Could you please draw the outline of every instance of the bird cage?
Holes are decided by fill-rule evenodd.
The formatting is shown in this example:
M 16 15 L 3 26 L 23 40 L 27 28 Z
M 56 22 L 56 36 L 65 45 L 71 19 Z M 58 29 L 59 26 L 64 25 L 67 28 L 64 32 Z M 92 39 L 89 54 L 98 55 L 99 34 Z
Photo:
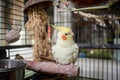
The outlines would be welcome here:
M 115 8 L 116 7 L 114 3 L 119 5 L 119 0 L 98 0 L 97 2 L 94 0 L 25 0 L 25 1 L 29 1 L 24 6 L 24 0 L 0 0 L 0 34 L 0 59 L 4 57 L 4 56 L 8 56 L 12 59 L 14 59 L 16 53 L 20 55 L 16 55 L 16 58 L 21 55 L 26 59 L 34 60 L 29 62 L 36 72 L 34 75 L 28 72 L 28 75 L 31 75 L 33 79 L 34 78 L 46 79 L 50 80 L 50 79 L 54 80 L 58 79 L 63 80 L 82 80 L 80 79 L 90 80 L 88 79 L 97 80 L 101 79 L 108 80 L 118 80 L 120 79 L 119 75 L 120 69 L 120 56 L 119 52 L 120 46 L 119 44 L 120 40 L 120 33 L 119 29 L 120 23 L 119 18 L 120 16 L 119 7 Z M 58 64 L 56 60 L 52 54 L 52 46 L 56 44 L 57 42 L 58 37 L 57 36 L 59 29 L 57 30 L 58 27 L 63 27 L 63 26 L 68 28 L 71 29 L 74 34 L 73 38 L 76 44 L 78 45 L 79 49 L 79 54 L 78 52 L 77 60 L 75 64 L 65 65 Z M 20 33 L 21 36 L 19 40 L 14 43 L 7 43 L 4 38 L 6 31 L 10 28 L 8 23 L 10 23 L 10 26 L 14 26 L 13 25 L 22 27 L 22 29 Z M 118 11 L 116 11 L 110 10 L 113 8 L 114 10 L 118 9 Z M 38 15 L 37 11 L 42 15 L 42 16 Z M 56 46 L 53 50 L 57 50 Z M 56 67 L 52 66 L 50 65 L 56 65 Z M 68 33 L 64 35 L 68 35 L 70 33 Z M 63 35 L 63 39 L 67 39 L 64 37 Z M 33 59 L 31 58 L 33 53 Z M 72 50 L 69 49 L 68 52 Z M 61 50 L 60 52 L 65 52 Z M 54 74 L 48 74 L 50 73 L 48 72 L 52 73 Z M 6 50 L 8 54 L 6 54 Z M 58 55 L 62 56 L 62 54 Z M 41 66 L 41 62 L 43 63 Z M 95 6 L 93 5 L 96 4 Z M 22 13 L 24 12 L 25 14 Z M 65 27 L 63 30 L 64 31 Z M 36 61 L 38 62 L 33 62 Z M 57 69 L 58 71 L 55 70 Z M 2 53 L 2 57 L 1 56 Z
M 108 6 L 109 1 L 107 0 L 96 1 L 99 3 L 94 7 L 95 1 L 91 0 L 89 0 L 93 2 L 91 4 L 87 1 L 89 5 L 84 5 L 80 4 L 83 2 L 78 2 L 81 0 L 57 0 L 53 1 L 53 9 L 54 13 L 53 17 L 53 23 L 56 27 L 59 26 L 65 26 L 72 29 L 72 30 L 74 34 L 74 39 L 77 44 L 79 47 L 79 52 L 78 59 L 76 63 L 76 65 L 80 67 L 80 72 L 79 76 L 69 78 L 73 80 L 76 79 L 94 79 L 99 80 L 97 79 L 114 80 L 119 80 L 119 56 L 117 51 L 119 51 L 119 46 L 117 42 L 120 39 L 113 39 L 117 37 L 114 36 L 118 36 L 119 33 L 117 33 L 119 24 L 119 12 L 115 12 L 111 11 L 108 10 L 109 4 Z M 55 45 L 57 42 L 57 31 L 54 30 L 52 36 L 52 42 L 49 44 Z M 30 6 L 35 7 L 31 5 L 25 9 L 28 11 L 27 9 L 30 9 Z M 112 71 L 115 67 L 116 71 Z M 34 1 L 33 2 L 33 4 L 36 4 Z M 113 2 L 110 0 L 110 2 L 115 3 Z M 34 56 L 39 56 L 37 55 L 36 55 Z M 114 27 L 117 26 L 116 28 Z M 107 66 L 112 66 L 110 67 Z M 80 5 L 80 9 L 79 7 Z
M 119 33 L 119 29 L 120 20 L 119 22 L 120 16 L 119 14 L 120 12 L 119 10 L 115 11 L 113 10 L 119 9 L 119 6 L 115 8 L 114 6 L 112 11 L 112 6 L 114 4 L 118 3 L 117 4 L 120 2 L 117 0 L 100 0 L 100 4 L 98 0 L 97 2 L 99 3 L 97 5 L 93 3 L 95 2 L 94 0 L 91 4 L 88 2 L 93 0 L 86 1 L 87 4 L 87 1 L 89 5 L 82 3 L 82 1 L 84 2 L 85 0 L 71 0 L 67 1 L 63 0 L 56 0 L 55 3 L 56 3 L 54 6 L 54 23 L 55 25 L 64 26 L 70 27 L 73 31 L 74 35 L 74 39 L 76 43 L 77 43 L 79 47 L 79 51 L 78 64 L 76 64 L 80 66 L 80 73 L 78 78 L 77 76 L 77 80 L 81 79 L 90 80 L 88 79 L 97 80 L 101 79 L 108 80 L 119 80 L 120 78 L 118 75 L 119 75 L 119 68 L 120 70 L 119 61 L 120 57 L 119 52 L 119 39 L 118 37 Z M 56 44 L 57 38 L 57 33 L 58 32 L 54 31 L 53 44 Z M 115 71 L 114 72 L 114 67 L 117 70 Z M 73 80 L 76 79 L 75 77 Z M 109 3 L 112 3 L 112 5 L 111 4 Z
M 51 44 L 52 42 L 48 39 L 48 35 L 47 34 L 49 30 L 50 27 L 52 23 L 50 23 L 49 15 L 48 14 L 46 10 L 53 5 L 53 1 L 51 0 L 28 0 L 30 1 L 26 2 L 24 10 L 24 13 L 27 14 L 28 18 L 28 20 L 25 24 L 25 27 L 27 31 L 31 33 L 32 37 L 33 41 L 34 39 L 33 51 L 34 49 L 33 56 L 34 57 L 33 61 L 42 62 L 43 62 L 43 66 L 39 67 L 43 69 L 43 72 L 39 72 L 38 75 L 41 76 L 43 76 L 39 78 L 44 80 L 47 79 L 56 80 L 58 79 L 65 80 L 69 78 L 66 74 L 70 75 L 71 76 L 77 76 L 78 74 L 79 69 L 78 66 L 77 66 L 73 64 L 69 64 L 65 65 L 57 63 L 52 53 L 52 49 Z M 37 64 L 39 63 L 34 63 Z M 46 68 L 44 67 L 47 66 Z M 54 70 L 53 68 L 54 66 Z M 48 28 L 48 31 L 47 30 Z M 55 74 L 56 73 L 58 74 Z
M 31 44 L 29 38 L 27 36 L 28 33 L 25 31 L 24 26 L 24 17 L 23 10 L 24 4 L 24 0 L 17 1 L 11 0 L 7 1 L 3 0 L 0 0 L 0 57 L 3 58 L 10 58 L 11 53 L 10 53 L 9 49 L 17 48 L 30 47 Z M 14 38 L 13 37 L 12 35 L 14 34 L 11 34 L 11 30 L 12 32 L 17 32 L 11 29 L 13 29 L 13 27 L 17 29 L 17 28 L 21 28 L 21 31 L 16 33 L 19 34 L 20 35 L 19 40 L 17 39 L 16 41 L 12 42 L 12 43 L 6 40 L 5 37 L 7 35 L 9 36 L 7 37 L 10 41 L 10 38 Z M 17 34 L 15 33 L 14 33 L 15 36 Z M 3 55 L 4 57 L 1 56 Z M 10 37 L 11 35 L 12 37 Z

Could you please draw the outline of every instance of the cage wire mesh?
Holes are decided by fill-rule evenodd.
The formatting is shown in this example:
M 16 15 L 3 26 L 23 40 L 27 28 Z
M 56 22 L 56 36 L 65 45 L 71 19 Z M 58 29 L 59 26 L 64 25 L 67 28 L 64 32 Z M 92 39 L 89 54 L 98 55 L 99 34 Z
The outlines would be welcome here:
M 53 21 L 55 25 L 57 25 L 71 27 L 74 33 L 74 39 L 77 44 L 78 44 L 80 52 L 79 50 L 79 53 L 78 60 L 76 64 L 80 67 L 80 72 L 79 76 L 70 78 L 70 80 L 120 80 L 120 49 L 120 20 L 112 20 L 108 21 L 109 26 L 101 23 L 97 24 L 92 20 L 85 17 L 81 17 L 78 13 L 77 15 L 71 12 L 63 12 L 66 7 L 65 5 L 62 4 L 61 3 L 59 7 L 59 1 L 57 0 L 55 0 L 54 11 L 54 17 Z M 24 0 L 0 0 L 0 46 L 8 46 L 13 45 L 11 46 L 22 45 L 27 45 L 31 44 L 31 42 L 27 34 L 28 34 L 25 30 L 23 26 L 24 24 L 25 15 L 21 12 L 23 11 Z M 10 23 L 11 25 L 20 26 L 22 27 L 21 36 L 20 40 L 12 44 L 8 44 L 4 39 L 4 35 L 6 34 L 7 26 L 6 28 L 6 23 Z M 120 12 L 118 11 L 110 11 L 107 9 L 101 9 L 97 10 L 87 11 L 84 12 L 89 13 L 101 16 L 110 17 L 108 18 L 120 17 Z M 27 54 L 28 52 L 30 53 L 32 52 L 30 48 L 27 48 L 23 49 L 23 48 L 19 50 L 15 49 L 8 50 L 8 53 L 12 53 L 10 56 L 9 54 L 7 55 L 12 57 L 10 58 L 13 59 L 15 54 L 21 52 L 22 50 L 22 55 L 27 57 L 27 59 L 29 58 Z M 56 37 L 53 37 L 52 43 L 53 45 L 56 41 Z M 74 6 L 74 4 L 70 3 L 67 7 L 70 8 Z M 53 32 L 53 36 L 56 36 L 56 33 L 58 32 Z M 64 6 L 63 7 L 61 10 L 60 6 Z M 26 52 L 26 49 L 30 51 Z M 57 1 L 57 5 L 56 3 Z
M 119 53 L 120 45 L 120 33 L 119 29 L 120 25 L 120 20 L 118 19 L 116 19 L 114 20 L 115 17 L 120 17 L 120 12 L 118 11 L 111 11 L 107 9 L 92 10 L 84 11 L 83 12 L 101 16 L 110 18 L 112 19 L 113 17 L 113 20 L 108 20 L 107 24 L 101 23 L 97 23 L 97 25 L 93 19 L 89 19 L 78 14 L 75 14 L 71 11 L 67 11 L 72 7 L 74 7 L 73 3 L 70 2 L 70 0 L 68 1 L 69 3 L 69 5 L 64 5 L 64 2 L 59 2 L 61 1 L 57 0 L 55 2 L 56 5 L 54 5 L 54 23 L 55 25 L 64 26 L 72 28 L 72 29 L 74 33 L 74 39 L 77 44 L 78 44 L 80 51 L 79 50 L 78 62 L 75 64 L 79 65 L 80 69 L 80 75 L 74 78 L 70 78 L 70 80 L 119 80 L 120 78 L 120 51 Z M 53 37 L 53 39 L 52 43 L 54 44 L 56 41 L 56 37 Z M 53 35 L 56 36 L 57 31 L 56 33 L 55 31 Z
M 18 0 L 20 1 L 12 0 L 6 0 L 8 1 L 4 0 L 0 0 L 0 46 L 8 46 L 12 45 L 10 46 L 17 45 L 29 45 L 31 44 L 30 40 L 28 36 L 29 32 L 28 34 L 24 28 L 24 19 L 25 17 L 23 12 L 24 4 L 24 0 Z M 5 41 L 5 36 L 7 32 L 8 30 L 9 32 L 8 24 L 9 24 L 11 29 L 13 26 L 17 27 L 21 27 L 22 29 L 20 33 L 20 35 L 21 35 L 19 40 L 13 43 L 11 43 L 11 44 Z
M 25 46 L 33 44 L 32 43 L 32 42 L 28 36 L 29 33 L 27 32 L 26 31 L 24 27 L 24 22 L 25 22 L 27 18 L 24 14 L 23 12 L 24 4 L 24 0 L 0 0 L 0 50 L 6 50 L 7 56 L 5 57 L 12 59 L 14 59 L 16 54 L 20 54 L 21 55 L 26 59 L 27 59 L 31 60 L 32 58 L 32 48 L 26 47 Z M 6 41 L 5 40 L 5 36 L 7 32 L 12 26 L 19 27 L 23 28 L 22 29 L 20 32 L 20 36 L 19 40 L 13 43 L 9 43 Z M 8 29 L 8 24 L 10 25 Z M 30 54 L 27 54 L 27 50 L 28 52 Z M 14 49 L 15 48 L 17 49 Z
M 32 44 L 32 42 L 30 38 L 29 36 L 28 38 L 29 33 L 25 30 L 24 25 L 24 24 L 27 20 L 27 16 L 26 15 L 25 16 L 23 12 L 24 4 L 24 0 L 0 0 L 0 53 L 0 57 L 4 55 L 2 54 L 1 53 L 4 53 L 6 57 L 4 58 L 15 59 L 16 56 L 14 55 L 18 54 L 24 58 L 24 59 L 28 60 L 32 60 L 32 56 L 33 50 L 31 47 L 28 46 Z M 5 36 L 7 32 L 12 26 L 19 27 L 23 28 L 22 29 L 20 32 L 20 36 L 19 40 L 13 43 L 9 43 L 6 41 L 5 40 Z M 32 71 L 26 70 L 25 73 L 25 79 L 33 75 L 35 73 Z M 8 29 L 8 25 L 9 23 L 10 27 Z

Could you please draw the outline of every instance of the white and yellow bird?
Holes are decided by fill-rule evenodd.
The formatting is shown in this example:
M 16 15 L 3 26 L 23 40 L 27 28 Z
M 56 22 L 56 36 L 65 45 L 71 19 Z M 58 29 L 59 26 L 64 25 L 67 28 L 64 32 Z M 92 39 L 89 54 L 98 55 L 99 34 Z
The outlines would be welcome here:
M 53 28 L 57 30 L 58 30 L 57 36 L 57 40 L 55 45 L 52 46 L 52 53 L 57 63 L 62 64 L 68 64 L 75 63 L 77 59 L 79 49 L 77 44 L 74 42 L 73 37 L 73 33 L 71 29 L 71 28 L 59 26 L 56 26 L 52 25 Z

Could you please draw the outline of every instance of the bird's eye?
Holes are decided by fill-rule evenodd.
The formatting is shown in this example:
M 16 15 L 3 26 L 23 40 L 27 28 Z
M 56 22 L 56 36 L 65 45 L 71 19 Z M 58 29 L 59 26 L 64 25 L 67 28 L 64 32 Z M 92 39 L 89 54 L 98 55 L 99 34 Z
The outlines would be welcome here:
M 65 35 L 68 35 L 66 32 Z

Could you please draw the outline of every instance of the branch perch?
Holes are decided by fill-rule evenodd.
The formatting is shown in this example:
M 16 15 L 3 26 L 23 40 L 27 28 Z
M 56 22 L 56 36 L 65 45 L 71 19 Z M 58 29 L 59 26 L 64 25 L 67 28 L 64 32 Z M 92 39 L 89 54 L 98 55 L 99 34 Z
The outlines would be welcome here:
M 110 21 L 115 20 L 120 20 L 120 17 L 116 17 L 112 18 L 105 17 L 92 14 L 83 12 L 81 11 L 76 11 L 76 9 L 71 10 L 76 14 L 80 14 L 82 16 L 87 18 L 94 19 L 98 22 L 101 23 L 105 23 L 105 20 L 112 20 Z
M 77 76 L 79 73 L 78 68 L 79 70 L 79 67 L 73 64 L 65 65 L 57 64 L 53 62 L 37 62 L 25 60 L 23 60 L 26 64 L 26 68 L 30 70 L 32 70 L 36 72 L 44 72 L 56 74 L 65 74 L 69 76 Z
M 120 17 L 109 18 L 107 17 L 100 16 L 89 13 L 82 12 L 82 11 L 89 10 L 103 9 L 108 8 L 108 5 L 103 5 L 105 6 L 97 6 L 93 7 L 81 8 L 77 9 L 73 7 L 69 8 L 68 7 L 64 8 L 65 7 L 61 6 L 62 9 L 64 9 L 64 11 L 60 11 L 60 13 L 65 12 L 72 12 L 76 14 L 78 14 L 82 16 L 90 19 L 94 19 L 96 22 L 100 23 L 104 23 L 105 25 L 105 20 L 116 20 L 120 19 Z M 64 2 L 61 0 L 64 4 L 66 2 L 67 4 L 67 1 Z
M 86 13 L 85 13 L 81 11 L 74 11 L 75 14 L 79 14 L 84 17 L 91 19 L 95 19 L 96 21 L 100 23 L 104 23 L 104 17 L 95 15 L 94 14 Z

